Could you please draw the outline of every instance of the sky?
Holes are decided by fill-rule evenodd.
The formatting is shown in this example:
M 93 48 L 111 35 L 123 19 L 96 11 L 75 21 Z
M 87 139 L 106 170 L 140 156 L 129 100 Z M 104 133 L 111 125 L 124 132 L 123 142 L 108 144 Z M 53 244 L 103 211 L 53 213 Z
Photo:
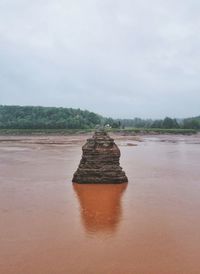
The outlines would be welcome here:
M 96 112 L 102 115 L 117 118 L 163 118 L 167 116 L 181 118 L 200 115 L 200 0 L 192 0 L 83 0 L 0 0 L 0 104 L 15 105 L 32 105 L 69 107 L 85 109 Z

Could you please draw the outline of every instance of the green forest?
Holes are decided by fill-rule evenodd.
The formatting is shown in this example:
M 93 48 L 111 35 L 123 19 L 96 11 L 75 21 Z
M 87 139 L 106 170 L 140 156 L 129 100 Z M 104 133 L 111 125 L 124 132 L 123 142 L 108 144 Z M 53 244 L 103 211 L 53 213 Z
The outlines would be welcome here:
M 70 108 L 54 107 L 27 106 L 6 106 L 0 105 L 0 128 L 3 129 L 92 129 L 99 125 L 110 124 L 110 126 L 115 128 L 119 126 L 118 122 L 110 118 L 105 118 L 95 113 L 84 110 Z
M 162 120 L 142 119 L 138 118 L 130 119 L 117 119 L 107 118 L 90 111 L 70 108 L 56 107 L 27 106 L 14 106 L 0 105 L 0 129 L 93 129 L 99 125 L 108 125 L 112 128 L 128 129 L 129 128 L 162 129 L 191 129 L 200 130 L 200 116 L 198 117 L 183 119 L 174 119 L 167 117 Z

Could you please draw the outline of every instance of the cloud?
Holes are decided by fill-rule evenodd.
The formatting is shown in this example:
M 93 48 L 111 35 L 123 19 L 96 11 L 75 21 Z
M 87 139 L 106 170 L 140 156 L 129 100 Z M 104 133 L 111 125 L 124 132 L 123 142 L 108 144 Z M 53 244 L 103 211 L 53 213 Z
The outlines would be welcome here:
M 78 107 L 98 112 L 104 115 L 116 117 L 132 117 L 136 116 L 158 118 L 166 115 L 180 117 L 199 115 L 200 87 L 199 77 L 200 67 L 200 36 L 199 32 L 200 20 L 198 12 L 200 5 L 198 1 L 183 2 L 178 0 L 161 1 L 153 0 L 118 1 L 110 0 L 103 1 L 91 0 L 80 1 L 26 0 L 2 0 L 0 6 L 0 104 L 24 104 Z

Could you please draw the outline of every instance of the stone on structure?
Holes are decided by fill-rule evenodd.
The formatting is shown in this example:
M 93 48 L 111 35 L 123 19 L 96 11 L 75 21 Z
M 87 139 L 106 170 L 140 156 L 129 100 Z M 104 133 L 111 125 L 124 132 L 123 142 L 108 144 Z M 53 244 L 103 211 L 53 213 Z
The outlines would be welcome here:
M 82 148 L 83 154 L 78 168 L 73 177 L 73 182 L 83 184 L 92 183 L 97 184 L 95 183 L 100 183 L 104 184 L 108 183 L 115 184 L 129 182 L 124 172 L 120 166 L 119 162 L 120 156 L 120 151 L 118 147 L 115 143 L 113 139 L 108 135 L 106 131 L 102 130 L 97 130 L 94 134 L 92 138 L 88 139 L 86 143 Z

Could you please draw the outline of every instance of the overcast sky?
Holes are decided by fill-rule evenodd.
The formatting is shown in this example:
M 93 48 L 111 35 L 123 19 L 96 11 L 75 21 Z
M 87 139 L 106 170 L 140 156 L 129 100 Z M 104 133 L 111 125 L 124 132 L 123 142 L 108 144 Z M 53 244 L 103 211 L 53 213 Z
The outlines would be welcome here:
M 40 105 L 47 106 L 60 106 L 87 109 L 103 115 L 119 118 L 127 118 L 140 117 L 144 118 L 183 117 L 200 115 L 200 0 L 71 0 L 0 0 L 0 104 Z

